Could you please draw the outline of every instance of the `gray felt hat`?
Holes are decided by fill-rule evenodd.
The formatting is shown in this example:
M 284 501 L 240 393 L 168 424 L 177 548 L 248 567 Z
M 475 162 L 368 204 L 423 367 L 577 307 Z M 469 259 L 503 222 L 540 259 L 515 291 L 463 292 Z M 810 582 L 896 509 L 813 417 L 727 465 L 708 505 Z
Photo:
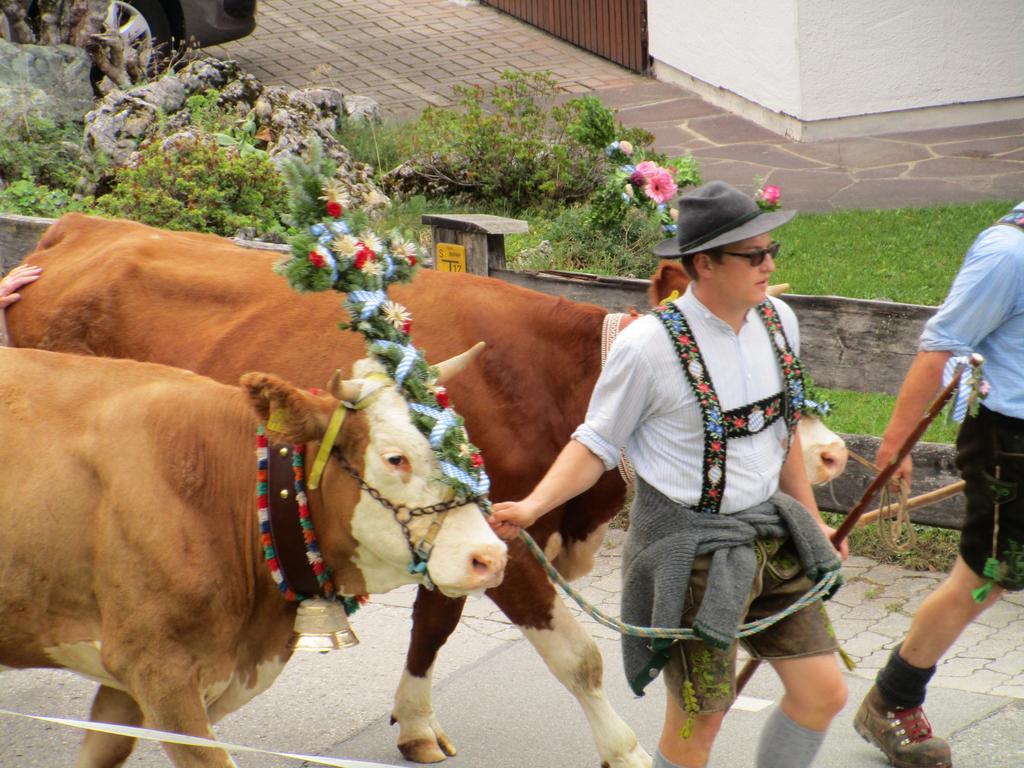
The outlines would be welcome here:
M 674 205 L 678 208 L 677 235 L 658 244 L 653 251 L 659 258 L 675 258 L 704 251 L 766 233 L 786 223 L 795 215 L 796 211 L 763 211 L 753 199 L 725 182 L 713 181 L 679 196 Z

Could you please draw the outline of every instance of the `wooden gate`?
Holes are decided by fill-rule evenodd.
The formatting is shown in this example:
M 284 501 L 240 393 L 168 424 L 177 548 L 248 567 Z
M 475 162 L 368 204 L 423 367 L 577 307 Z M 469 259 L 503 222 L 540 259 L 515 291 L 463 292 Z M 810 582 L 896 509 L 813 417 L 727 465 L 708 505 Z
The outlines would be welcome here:
M 496 8 L 560 38 L 638 73 L 646 73 L 649 67 L 648 54 L 646 0 L 480 0 L 484 4 Z

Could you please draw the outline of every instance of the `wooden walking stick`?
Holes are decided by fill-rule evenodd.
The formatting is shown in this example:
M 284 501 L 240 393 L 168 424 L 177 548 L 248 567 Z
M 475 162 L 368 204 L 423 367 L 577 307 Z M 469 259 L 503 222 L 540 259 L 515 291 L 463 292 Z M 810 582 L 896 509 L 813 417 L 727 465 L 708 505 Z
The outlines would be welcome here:
M 966 484 L 962 479 L 953 483 L 934 490 L 911 498 L 907 500 L 905 508 L 908 512 L 946 499 L 962 492 Z M 860 528 L 876 521 L 881 516 L 882 508 L 877 508 L 864 514 L 856 523 L 855 527 Z
M 914 429 L 907 437 L 894 457 L 879 473 L 864 492 L 861 498 L 832 536 L 831 541 L 834 547 L 838 548 L 865 512 L 876 494 L 892 477 L 908 454 L 959 387 L 960 380 L 967 366 L 961 365 L 931 405 Z M 743 689 L 760 664 L 760 659 L 750 659 L 737 676 L 736 689 L 738 694 Z M 980 355 L 972 354 L 968 365 L 976 369 L 984 361 Z

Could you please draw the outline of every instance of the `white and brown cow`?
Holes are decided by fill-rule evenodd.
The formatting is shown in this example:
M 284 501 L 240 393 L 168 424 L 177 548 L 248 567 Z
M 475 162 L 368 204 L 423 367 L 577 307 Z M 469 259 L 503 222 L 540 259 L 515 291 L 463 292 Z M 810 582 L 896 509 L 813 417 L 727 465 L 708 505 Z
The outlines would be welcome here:
M 340 399 L 351 403 L 380 388 L 365 409 L 349 412 L 333 445 L 364 481 L 365 487 L 331 454 L 318 489 L 308 491 L 308 504 L 323 556 L 341 593 L 353 595 L 385 591 L 412 582 L 410 545 L 393 512 L 364 489 L 371 486 L 390 503 L 416 509 L 446 501 L 453 491 L 436 480 L 440 467 L 428 441 L 412 423 L 407 405 L 394 386 L 366 376 L 383 370 L 374 360 L 358 362 L 354 381 L 331 380 L 330 394 L 310 394 L 270 374 L 246 373 L 239 388 L 163 365 L 0 347 L 0 655 L 2 667 L 65 667 L 100 682 L 90 718 L 208 737 L 211 725 L 270 685 L 287 660 L 297 603 L 286 600 L 265 563 L 257 510 L 256 427 L 272 413 L 273 436 L 289 443 L 307 443 L 311 458 Z M 495 537 L 475 502 L 448 509 L 427 562 L 429 578 L 448 595 L 457 596 L 498 586 L 506 560 L 506 546 Z M 92 768 L 113 768 L 128 756 L 135 740 L 117 735 L 89 733 L 77 763 Z M 167 745 L 166 752 L 179 768 L 221 768 L 233 764 L 224 751 Z M 408 525 L 413 542 L 421 540 L 437 514 L 417 516 Z
M 44 266 L 44 278 L 22 290 L 23 299 L 8 309 L 9 332 L 14 345 L 161 362 L 194 370 L 222 381 L 234 381 L 246 370 L 270 370 L 303 386 L 319 385 L 333 369 L 361 355 L 357 338 L 332 331 L 342 314 L 337 296 L 327 293 L 297 294 L 271 269 L 278 255 L 246 249 L 215 236 L 162 231 L 134 223 L 68 214 L 51 227 L 25 262 Z M 541 477 L 582 419 L 601 366 L 602 325 L 608 310 L 535 292 L 494 279 L 422 270 L 410 285 L 391 286 L 390 293 L 413 312 L 413 340 L 431 358 L 448 358 L 482 339 L 488 345 L 477 361 L 451 383 L 450 392 L 475 444 L 483 450 L 492 484 L 491 499 L 521 499 Z M 647 768 L 651 761 L 631 730 L 610 706 L 603 687 L 603 663 L 597 645 L 561 601 L 540 565 L 520 542 L 511 542 L 505 581 L 487 594 L 526 635 L 558 679 L 579 701 L 591 726 L 601 762 L 612 768 Z M 409 760 L 433 763 L 455 749 L 434 715 L 431 700 L 431 671 L 438 652 L 457 625 L 464 602 L 421 589 L 416 601 L 407 663 L 391 714 L 400 727 L 398 746 Z M 572 579 L 588 572 L 611 519 L 622 509 L 627 489 L 617 471 L 607 472 L 593 488 L 543 517 L 529 530 L 563 574 Z M 657 299 L 685 286 L 685 275 L 671 263 L 660 270 L 653 284 Z M 818 446 L 803 442 L 813 475 L 825 464 Z M 827 474 L 840 467 L 840 446 L 829 454 Z

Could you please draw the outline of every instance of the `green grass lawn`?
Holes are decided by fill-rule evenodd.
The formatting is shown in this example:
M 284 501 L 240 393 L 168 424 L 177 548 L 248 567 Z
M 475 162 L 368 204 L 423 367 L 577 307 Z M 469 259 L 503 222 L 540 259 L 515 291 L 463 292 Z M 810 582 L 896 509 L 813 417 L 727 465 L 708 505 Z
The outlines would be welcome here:
M 826 214 L 800 214 L 776 233 L 782 244 L 775 281 L 790 283 L 792 292 L 809 295 L 831 295 L 935 306 L 941 303 L 971 243 L 980 232 L 1012 208 L 1016 201 L 992 201 L 972 204 L 888 210 L 852 210 Z

